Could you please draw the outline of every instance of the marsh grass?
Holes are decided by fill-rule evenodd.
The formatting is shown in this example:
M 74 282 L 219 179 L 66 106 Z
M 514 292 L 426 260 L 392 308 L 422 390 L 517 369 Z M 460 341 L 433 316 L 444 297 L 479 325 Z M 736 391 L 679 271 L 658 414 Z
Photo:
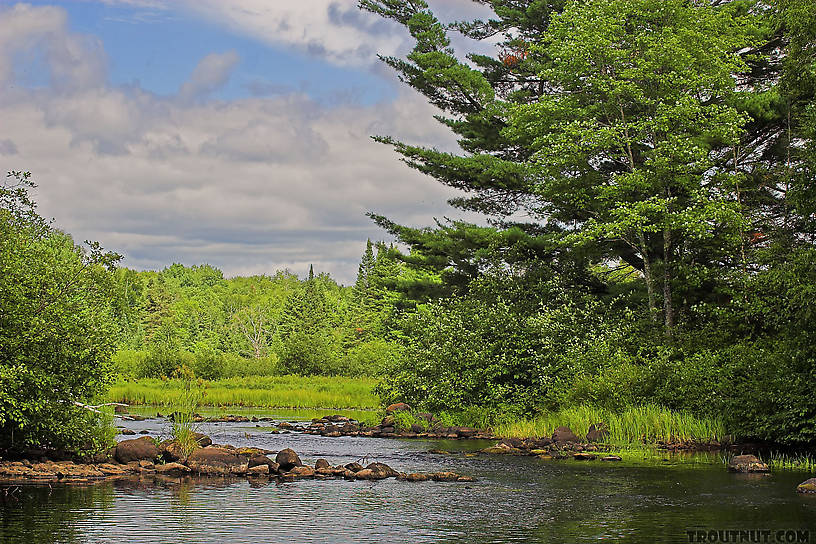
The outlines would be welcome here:
M 506 437 L 537 437 L 550 436 L 558 426 L 567 426 L 580 436 L 585 436 L 592 424 L 605 423 L 610 433 L 607 442 L 614 444 L 653 444 L 659 441 L 703 441 L 722 440 L 725 436 L 725 430 L 722 421 L 715 419 L 706 419 L 652 405 L 628 408 L 622 412 L 618 413 L 590 406 L 583 405 L 543 414 L 534 418 L 503 422 L 493 426 L 493 430 L 496 435 Z
M 194 418 L 198 407 L 205 395 L 203 380 L 197 379 L 194 374 L 189 368 L 182 366 L 173 374 L 180 386 L 180 392 L 179 401 L 173 413 L 171 432 L 174 439 L 179 443 L 184 457 L 189 456 L 199 445 L 195 437 L 196 425 Z
M 298 408 L 329 409 L 355 409 L 366 410 L 379 408 L 380 400 L 372 391 L 377 382 L 372 378 L 359 378 L 312 376 L 264 376 L 225 379 L 201 382 L 207 394 L 200 401 L 202 405 L 225 407 Z M 184 405 L 186 395 L 184 381 L 179 379 L 141 379 L 137 381 L 118 380 L 108 392 L 108 401 L 139 405 L 150 405 L 176 407 Z
M 802 471 L 811 473 L 816 472 L 816 458 L 811 454 L 790 454 L 775 452 L 764 456 L 760 455 L 760 459 L 767 464 L 771 470 L 781 470 Z

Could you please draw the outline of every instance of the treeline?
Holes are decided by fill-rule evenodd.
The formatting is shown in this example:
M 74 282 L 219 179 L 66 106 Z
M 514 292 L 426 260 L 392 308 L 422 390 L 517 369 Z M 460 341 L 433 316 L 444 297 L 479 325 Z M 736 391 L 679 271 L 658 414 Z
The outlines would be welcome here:
M 369 241 L 361 260 L 355 286 L 341 286 L 326 273 L 314 274 L 312 268 L 304 280 L 287 271 L 280 271 L 272 275 L 226 278 L 220 270 L 208 265 L 186 267 L 177 263 L 160 271 L 139 271 L 123 268 L 116 269 L 113 306 L 119 329 L 119 344 L 113 360 L 117 373 L 126 377 L 171 377 L 182 364 L 204 379 L 289 374 L 314 375 L 378 375 L 389 361 L 400 359 L 400 347 L 390 337 L 389 328 L 396 306 L 396 297 L 386 286 L 398 283 L 405 267 L 393 257 L 393 248 Z

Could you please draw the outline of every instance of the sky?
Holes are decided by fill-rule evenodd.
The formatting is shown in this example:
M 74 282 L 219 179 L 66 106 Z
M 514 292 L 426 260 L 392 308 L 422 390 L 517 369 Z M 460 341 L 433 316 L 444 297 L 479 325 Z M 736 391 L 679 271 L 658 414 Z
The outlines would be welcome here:
M 455 193 L 403 164 L 391 148 L 370 140 L 372 135 L 388 135 L 404 141 L 456 151 L 455 137 L 431 117 L 437 112 L 420 95 L 399 82 L 394 72 L 377 59 L 377 55 L 405 55 L 412 43 L 403 27 L 356 9 L 356 0 L 88 0 L 19 3 L 0 0 L 0 169 L 30 171 L 39 186 L 35 193 L 40 212 L 78 240 L 94 240 L 124 256 L 123 266 L 159 270 L 173 263 L 217 265 L 227 276 L 269 274 L 284 268 L 303 276 L 311 265 L 341 282 L 352 283 L 367 239 L 391 241 L 365 214 L 371 211 L 412 226 L 430 226 L 435 218 L 461 216 L 445 203 Z M 430 0 L 431 7 L 444 21 L 490 15 L 473 0 Z M 459 38 L 453 43 L 464 48 L 486 48 Z

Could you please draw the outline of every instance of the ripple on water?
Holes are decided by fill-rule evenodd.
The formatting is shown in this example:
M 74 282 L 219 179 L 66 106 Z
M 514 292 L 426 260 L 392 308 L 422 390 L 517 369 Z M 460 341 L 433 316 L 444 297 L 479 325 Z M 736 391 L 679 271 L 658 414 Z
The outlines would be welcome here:
M 452 470 L 479 478 L 475 483 L 348 482 L 341 480 L 266 483 L 244 480 L 193 479 L 157 485 L 127 481 L 89 486 L 24 487 L 13 499 L 0 502 L 0 542 L 187 543 L 300 542 L 304 543 L 387 542 L 392 543 L 461 542 L 594 542 L 598 540 L 641 542 L 685 542 L 689 527 L 774 529 L 807 528 L 815 531 L 816 501 L 797 496 L 794 488 L 805 475 L 786 472 L 752 480 L 728 473 L 719 465 L 689 470 L 566 461 L 548 462 L 526 457 L 489 456 L 467 457 L 462 453 L 482 446 L 469 442 L 370 439 L 349 437 L 331 439 L 305 434 L 274 434 L 256 430 L 249 424 L 219 423 L 203 428 L 219 442 L 238 446 L 253 445 L 274 450 L 292 446 L 310 464 L 322 456 L 335 465 L 361 459 L 385 462 L 400 471 Z M 167 432 L 165 421 L 129 422 L 134 430 L 148 429 L 155 437 Z M 429 454 L 432 448 L 453 451 L 452 455 Z

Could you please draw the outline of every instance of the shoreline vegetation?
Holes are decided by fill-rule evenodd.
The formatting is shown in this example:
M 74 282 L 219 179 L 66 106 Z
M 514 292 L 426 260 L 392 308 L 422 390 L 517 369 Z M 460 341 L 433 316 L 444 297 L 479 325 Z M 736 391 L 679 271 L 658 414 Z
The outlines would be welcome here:
M 567 427 L 584 437 L 593 425 L 602 424 L 609 431 L 608 442 L 623 447 L 648 447 L 659 443 L 672 444 L 710 444 L 730 441 L 722 420 L 703 418 L 653 405 L 629 407 L 620 412 L 586 405 L 581 405 L 527 417 L 507 417 L 492 415 L 477 408 L 458 412 L 442 411 L 437 416 L 446 426 L 470 426 L 491 431 L 498 438 L 534 438 L 549 437 L 559 427 Z M 323 410 L 383 411 L 382 403 L 374 391 L 379 380 L 372 378 L 361 378 L 289 375 L 272 377 L 264 376 L 201 381 L 202 394 L 197 406 L 217 408 L 228 413 L 230 408 L 257 409 L 291 409 L 315 411 L 315 415 Z M 186 381 L 181 379 L 143 379 L 136 380 L 119 379 L 108 391 L 107 401 L 126 404 L 136 407 L 145 405 L 174 408 L 183 404 L 187 394 Z M 412 425 L 427 426 L 423 420 L 406 411 L 397 416 L 397 429 L 409 429 Z

